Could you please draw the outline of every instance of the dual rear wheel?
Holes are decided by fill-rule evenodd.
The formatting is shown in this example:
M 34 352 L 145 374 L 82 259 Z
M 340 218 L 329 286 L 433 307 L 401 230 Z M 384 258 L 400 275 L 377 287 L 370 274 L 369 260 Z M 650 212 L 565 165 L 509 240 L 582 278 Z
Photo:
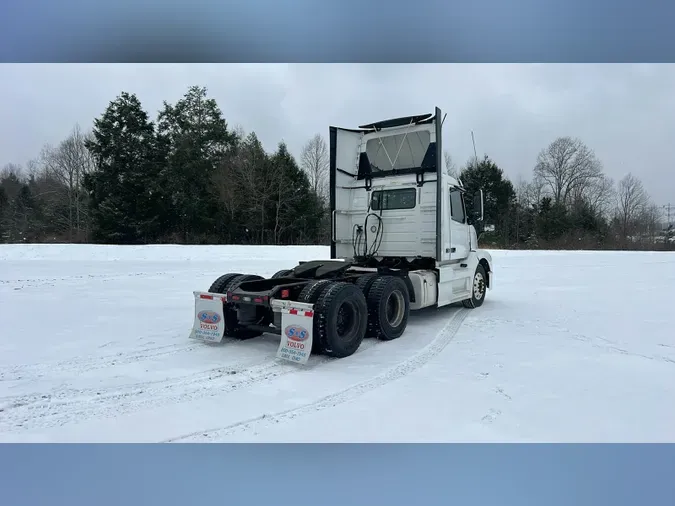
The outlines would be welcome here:
M 394 276 L 381 276 L 374 274 L 368 274 L 359 278 L 355 283 L 335 282 L 328 280 L 314 281 L 307 285 L 299 297 L 300 302 L 314 304 L 314 343 L 312 352 L 340 358 L 352 355 L 359 347 L 365 336 L 388 341 L 402 336 L 407 325 L 410 308 L 410 299 L 407 286 L 401 278 Z
M 314 304 L 314 320 L 312 353 L 319 353 L 338 358 L 350 356 L 358 349 L 364 338 L 370 337 L 382 340 L 392 340 L 401 336 L 407 326 L 410 309 L 410 298 L 407 286 L 401 277 L 393 276 L 382 276 L 375 274 L 368 274 L 358 278 L 355 283 L 324 280 L 313 281 L 306 285 L 298 298 L 300 302 Z M 249 339 L 258 336 L 262 333 L 238 325 L 236 309 L 226 303 L 224 310 L 225 336 L 241 339 Z M 208 291 L 212 293 L 225 293 L 234 289 L 245 281 L 263 279 L 259 276 L 233 273 L 221 276 L 211 286 Z M 276 276 L 281 277 L 287 274 L 279 272 Z
M 225 303 L 223 309 L 224 336 L 242 340 L 250 339 L 262 335 L 262 332 L 257 331 L 239 325 L 237 310 L 230 304 Z M 221 276 L 213 282 L 208 291 L 211 293 L 218 293 L 223 294 L 233 290 L 242 283 L 249 281 L 264 279 L 263 277 L 256 275 L 244 275 L 236 273 L 232 273 Z

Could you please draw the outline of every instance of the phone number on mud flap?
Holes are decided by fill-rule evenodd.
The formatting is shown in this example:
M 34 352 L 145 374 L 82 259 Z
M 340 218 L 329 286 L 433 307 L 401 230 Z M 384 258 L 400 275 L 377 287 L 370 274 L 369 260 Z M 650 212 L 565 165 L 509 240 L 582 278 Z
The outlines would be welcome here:
M 205 340 L 216 340 L 220 337 L 216 331 L 209 331 L 201 330 L 201 329 L 196 331 L 196 335 L 200 337 Z
M 306 354 L 306 352 L 302 352 L 298 350 L 288 349 L 283 349 L 281 353 L 283 357 L 289 359 L 297 361 L 300 361 Z

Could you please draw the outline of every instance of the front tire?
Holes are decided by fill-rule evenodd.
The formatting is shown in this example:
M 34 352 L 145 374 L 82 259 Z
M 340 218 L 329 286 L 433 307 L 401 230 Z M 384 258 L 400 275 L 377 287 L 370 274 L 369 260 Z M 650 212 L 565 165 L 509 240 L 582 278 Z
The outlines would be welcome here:
M 480 264 L 478 264 L 472 280 L 471 293 L 471 297 L 462 301 L 465 308 L 477 308 L 481 306 L 485 300 L 486 290 L 486 280 L 487 278 L 485 268 Z

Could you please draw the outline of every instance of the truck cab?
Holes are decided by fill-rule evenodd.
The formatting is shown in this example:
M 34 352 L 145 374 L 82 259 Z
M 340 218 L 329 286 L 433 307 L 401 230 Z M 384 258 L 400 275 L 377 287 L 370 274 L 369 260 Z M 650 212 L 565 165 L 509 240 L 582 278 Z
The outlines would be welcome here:
M 422 306 L 449 303 L 464 300 L 470 292 L 474 269 L 482 264 L 486 286 L 491 289 L 491 257 L 487 251 L 479 250 L 476 228 L 469 222 L 464 189 L 460 181 L 449 175 L 442 156 L 441 111 L 437 107 L 434 113 L 405 117 L 363 125 L 356 129 L 330 127 L 330 160 L 331 258 L 348 260 L 365 268 L 388 268 L 409 270 L 414 277 L 434 272 L 438 286 L 436 294 L 421 302 Z M 474 214 L 480 221 L 483 217 L 483 194 L 480 190 L 473 196 Z

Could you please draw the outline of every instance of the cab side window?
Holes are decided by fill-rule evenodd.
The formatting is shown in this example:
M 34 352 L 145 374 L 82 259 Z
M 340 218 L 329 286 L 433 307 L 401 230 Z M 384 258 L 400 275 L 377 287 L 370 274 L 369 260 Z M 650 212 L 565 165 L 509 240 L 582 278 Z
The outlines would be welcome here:
M 451 215 L 452 220 L 461 223 L 465 222 L 466 215 L 465 211 L 464 204 L 461 192 L 457 190 L 451 190 L 450 193 Z

